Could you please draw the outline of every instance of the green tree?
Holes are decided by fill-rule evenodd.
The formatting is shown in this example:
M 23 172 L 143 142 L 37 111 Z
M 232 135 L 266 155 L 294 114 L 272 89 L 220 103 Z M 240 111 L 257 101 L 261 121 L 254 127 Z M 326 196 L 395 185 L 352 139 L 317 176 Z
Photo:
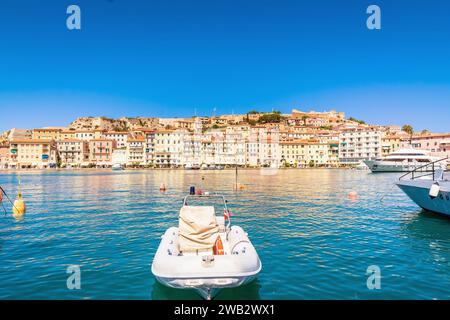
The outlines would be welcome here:
M 366 122 L 362 120 L 359 120 L 353 117 L 350 117 L 348 120 L 356 122 L 360 124 L 366 124 Z
M 411 135 L 413 135 L 414 131 L 412 126 L 407 124 L 402 127 L 402 131 L 407 133 Z

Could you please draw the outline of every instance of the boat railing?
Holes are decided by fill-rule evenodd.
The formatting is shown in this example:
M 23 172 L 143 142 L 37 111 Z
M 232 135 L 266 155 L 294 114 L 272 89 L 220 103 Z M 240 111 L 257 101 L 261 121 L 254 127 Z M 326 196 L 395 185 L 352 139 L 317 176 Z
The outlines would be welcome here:
M 436 166 L 436 164 L 446 161 L 448 166 L 449 155 L 447 157 L 437 160 L 418 167 L 413 170 L 409 171 L 400 177 L 399 180 L 401 180 L 410 175 L 412 177 L 409 179 L 413 180 L 428 176 L 432 177 L 433 182 L 434 181 L 436 176 L 436 170 L 442 168 L 442 166 Z M 419 171 L 422 174 L 418 175 Z M 428 172 L 424 174 L 423 173 L 423 172 Z M 443 170 L 446 171 L 446 168 Z

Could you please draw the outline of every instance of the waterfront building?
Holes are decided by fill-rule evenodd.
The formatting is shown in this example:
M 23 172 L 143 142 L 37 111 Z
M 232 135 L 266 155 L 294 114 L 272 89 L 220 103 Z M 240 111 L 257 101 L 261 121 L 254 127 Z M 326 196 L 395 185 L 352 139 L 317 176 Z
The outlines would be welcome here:
M 41 169 L 56 166 L 57 162 L 57 157 L 56 144 L 54 140 L 36 139 L 23 139 L 19 140 L 12 140 L 10 146 L 10 160 L 9 167 L 18 168 L 36 168 Z
M 154 165 L 155 144 L 155 131 L 153 130 L 143 130 L 143 135 L 144 133 L 146 143 L 145 148 L 145 163 L 148 165 Z
M 250 127 L 248 139 L 247 137 L 246 142 L 246 164 L 250 166 L 278 166 L 278 160 L 279 136 L 280 136 L 278 128 L 267 128 L 264 126 L 254 126 Z
M 146 140 L 144 136 L 138 136 L 136 137 L 132 137 L 128 138 L 127 149 L 126 147 L 127 153 L 127 165 L 130 166 L 144 166 L 146 163 L 146 155 L 145 151 L 146 147 Z
M 307 148 L 306 161 L 309 167 L 328 167 L 333 166 L 334 160 L 329 158 L 334 154 L 330 152 L 330 144 L 327 142 L 321 142 L 317 140 L 310 140 L 307 144 Z
M 0 144 L 0 170 L 2 169 L 6 169 L 8 168 L 9 158 L 9 151 L 10 149 L 8 144 Z
M 413 135 L 412 137 L 405 137 L 401 139 L 401 148 L 413 148 L 427 151 L 433 156 L 441 157 L 445 157 L 450 156 L 450 133 L 430 133 L 428 134 Z
M 361 126 L 354 129 L 347 129 L 342 131 L 339 136 L 339 162 L 344 165 L 353 164 L 351 165 L 357 164 L 364 160 L 374 159 L 381 156 L 381 137 L 383 136 L 383 132 L 377 127 Z
M 125 148 L 121 148 L 119 149 L 114 149 L 112 155 L 112 165 L 118 164 L 124 166 L 127 164 L 127 149 Z
M 154 145 L 154 164 L 159 167 L 165 167 L 178 166 L 182 165 L 182 161 L 184 144 L 183 145 L 184 137 L 188 131 L 184 130 L 158 130 L 155 132 Z
M 307 159 L 308 141 L 301 139 L 292 139 L 290 140 L 286 140 L 280 141 L 279 146 L 280 146 L 279 159 L 280 166 L 305 167 L 308 165 Z
M 57 149 L 59 157 L 59 162 L 61 167 L 80 167 L 88 165 L 89 159 L 89 155 L 88 144 L 86 141 L 73 139 L 66 139 L 64 140 L 57 141 Z
M 112 166 L 112 155 L 113 151 L 116 147 L 116 141 L 112 140 L 104 139 L 93 139 L 88 142 L 89 144 L 89 162 L 97 166 L 107 167 Z

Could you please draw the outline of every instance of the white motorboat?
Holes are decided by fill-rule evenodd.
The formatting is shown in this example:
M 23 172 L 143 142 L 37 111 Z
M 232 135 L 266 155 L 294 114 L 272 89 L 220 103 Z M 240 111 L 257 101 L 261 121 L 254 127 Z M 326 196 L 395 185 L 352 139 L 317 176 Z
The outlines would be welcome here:
M 425 172 L 429 172 L 431 170 L 431 166 L 426 166 L 440 159 L 429 155 L 426 151 L 413 149 L 402 149 L 392 153 L 385 157 L 372 160 L 365 160 L 364 162 L 369 168 L 373 173 L 380 172 L 409 172 L 421 168 L 421 171 Z M 447 162 L 442 162 L 441 164 L 443 168 L 447 166 Z
M 165 232 L 155 255 L 151 268 L 152 272 L 158 281 L 164 285 L 174 288 L 194 288 L 206 299 L 212 299 L 220 289 L 236 287 L 251 282 L 261 270 L 262 264 L 255 249 L 244 230 L 238 226 L 231 226 L 230 216 L 225 198 L 219 195 L 189 195 L 184 198 L 183 205 L 180 211 L 178 227 L 171 227 Z M 216 215 L 215 206 L 199 206 L 187 205 L 193 201 L 213 200 L 212 197 L 223 201 L 223 214 Z
M 442 162 L 447 163 L 447 158 L 426 165 L 431 167 L 431 173 L 421 173 L 420 168 L 417 169 L 402 176 L 397 183 L 397 186 L 414 202 L 423 209 L 445 215 L 450 216 L 450 181 L 444 169 L 438 164 Z
M 117 171 L 119 171 L 124 170 L 124 166 L 123 165 L 119 163 L 116 163 L 112 165 L 112 170 Z

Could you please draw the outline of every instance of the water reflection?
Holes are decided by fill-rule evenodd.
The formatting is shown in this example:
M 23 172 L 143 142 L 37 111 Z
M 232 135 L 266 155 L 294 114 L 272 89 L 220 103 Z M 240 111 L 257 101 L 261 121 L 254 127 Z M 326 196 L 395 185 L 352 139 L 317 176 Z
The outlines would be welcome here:
M 196 290 L 192 289 L 178 289 L 170 288 L 161 284 L 155 280 L 152 291 L 151 296 L 153 300 L 202 300 L 202 297 L 198 294 Z M 240 287 L 223 289 L 219 292 L 215 299 L 220 300 L 261 300 L 260 293 L 259 293 L 261 286 L 257 279 L 250 283 Z
M 96 299 L 132 298 L 137 299 L 201 299 L 195 291 L 171 289 L 156 283 L 149 267 L 160 242 L 160 236 L 171 226 L 177 225 L 178 212 L 191 184 L 202 190 L 226 195 L 232 215 L 232 223 L 243 227 L 257 250 L 264 267 L 256 281 L 244 287 L 222 290 L 216 299 L 279 299 L 430 298 L 449 298 L 450 288 L 446 285 L 450 271 L 450 220 L 428 212 L 423 212 L 399 189 L 392 184 L 399 178 L 397 174 L 372 175 L 366 172 L 346 170 L 307 170 L 279 170 L 275 176 L 261 175 L 259 170 L 240 170 L 237 182 L 247 186 L 245 190 L 235 191 L 235 172 L 231 170 L 210 171 L 150 170 L 114 172 L 106 170 L 29 172 L 22 175 L 22 187 L 28 210 L 26 219 L 17 221 L 9 215 L 0 222 L 0 262 L 0 297 L 39 299 L 73 298 L 73 293 L 65 291 L 64 264 L 80 264 L 92 269 L 83 281 L 89 292 L 84 295 Z M 382 267 L 384 289 L 377 294 L 365 293 L 365 271 L 371 263 Z M 17 189 L 17 175 L 13 173 L 0 174 L 0 184 L 12 193 Z M 358 201 L 352 203 L 347 196 L 350 191 L 358 192 Z M 158 191 L 162 182 L 168 187 L 165 193 Z

